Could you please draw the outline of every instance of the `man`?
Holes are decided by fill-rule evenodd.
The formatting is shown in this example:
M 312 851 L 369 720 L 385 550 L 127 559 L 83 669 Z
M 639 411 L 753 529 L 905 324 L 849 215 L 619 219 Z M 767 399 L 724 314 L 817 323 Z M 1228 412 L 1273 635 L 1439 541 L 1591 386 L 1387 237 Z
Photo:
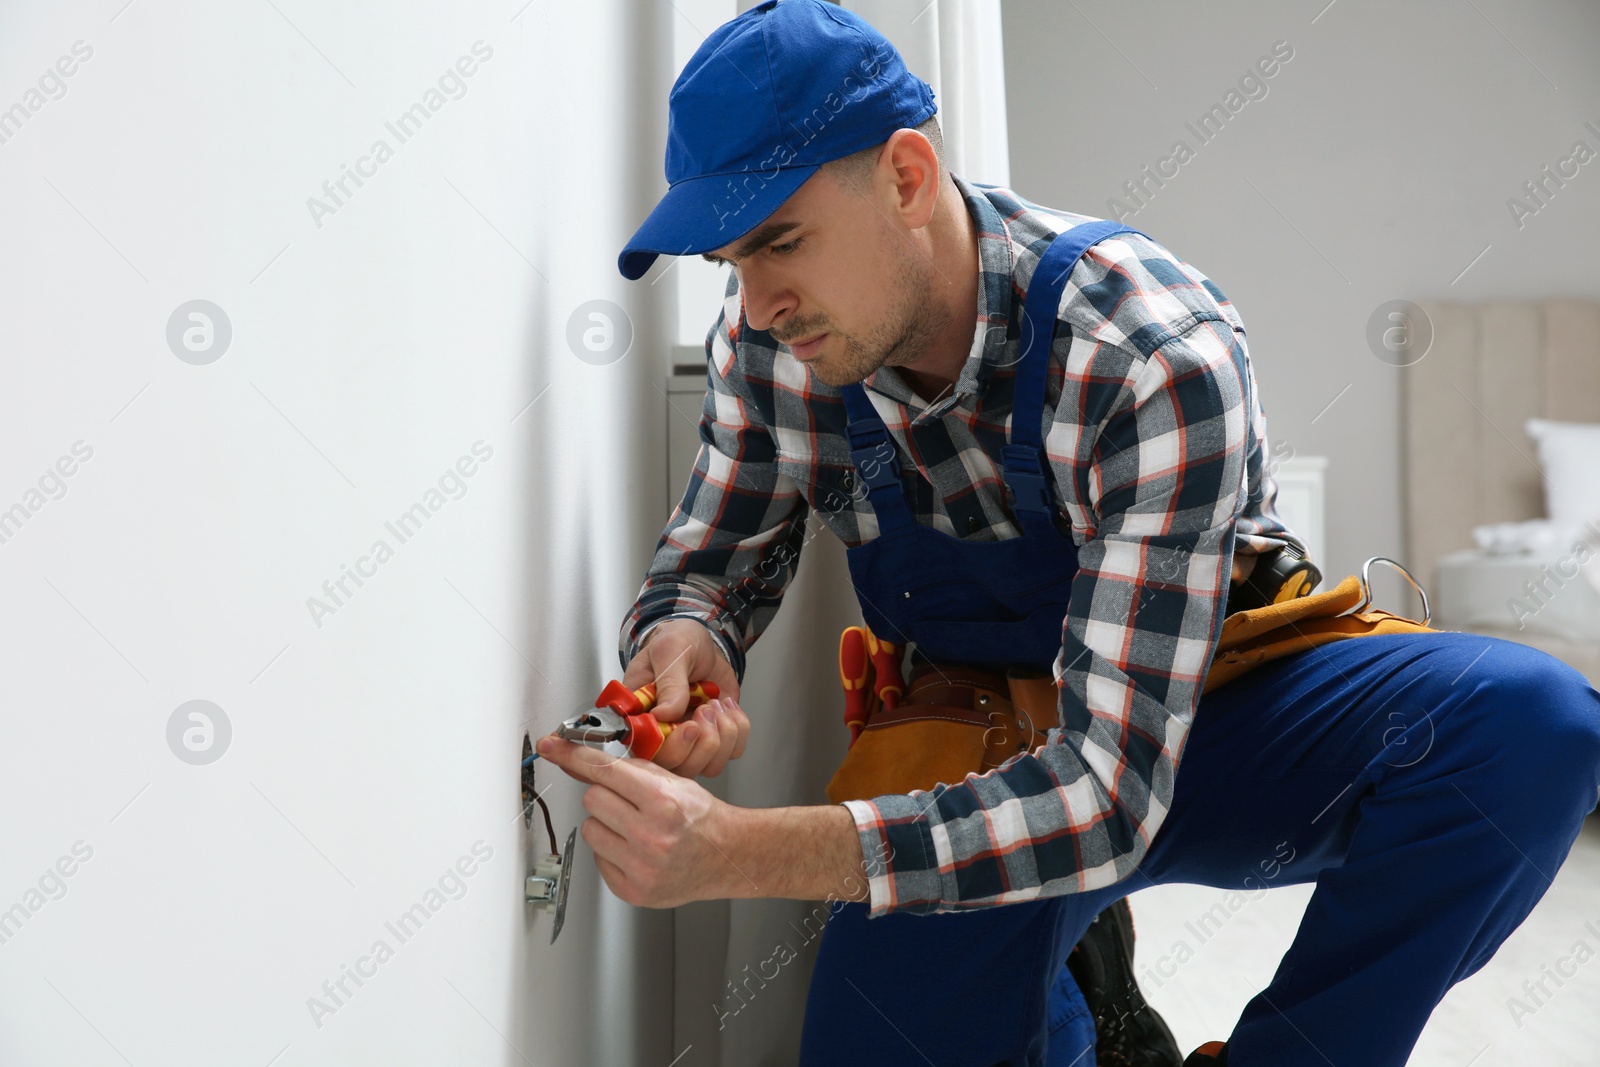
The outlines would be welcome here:
M 1063 963 L 1098 914 L 1140 887 L 1182 881 L 1245 891 L 1316 880 L 1304 921 L 1271 984 L 1247 1005 L 1228 1039 L 1197 1048 L 1186 1063 L 1257 1067 L 1400 1067 L 1440 997 L 1487 961 L 1543 894 L 1600 791 L 1600 696 L 1576 672 L 1523 645 L 1454 633 L 1386 634 L 1339 641 L 1274 661 L 1199 698 L 1231 589 L 1272 551 L 1303 548 L 1275 515 L 1264 419 L 1238 314 L 1215 284 L 1144 235 L 964 181 L 941 165 L 932 93 L 863 20 L 818 0 L 781 0 L 749 11 L 709 36 L 673 87 L 667 161 L 670 189 L 619 259 L 625 277 L 640 278 L 658 254 L 708 254 L 732 264 L 726 306 L 708 338 L 708 393 L 695 471 L 620 636 L 629 685 L 657 680 L 665 719 L 686 709 L 686 683 L 708 677 L 734 695 L 686 718 L 653 762 L 615 761 L 565 742 L 541 741 L 541 752 L 590 785 L 583 834 L 608 885 L 625 902 L 658 907 L 721 897 L 863 898 L 834 912 L 820 946 L 800 1054 L 802 1063 L 1087 1064 L 1086 1049 L 1050 1037 L 1074 991 Z M 794 570 L 811 509 L 844 541 L 865 619 L 907 635 L 928 660 L 1049 665 L 1059 688 L 1059 722 L 1045 743 L 989 772 L 922 792 L 823 806 L 748 811 L 721 802 L 691 780 L 740 756 L 751 724 L 735 700 L 746 651 L 768 623 Z

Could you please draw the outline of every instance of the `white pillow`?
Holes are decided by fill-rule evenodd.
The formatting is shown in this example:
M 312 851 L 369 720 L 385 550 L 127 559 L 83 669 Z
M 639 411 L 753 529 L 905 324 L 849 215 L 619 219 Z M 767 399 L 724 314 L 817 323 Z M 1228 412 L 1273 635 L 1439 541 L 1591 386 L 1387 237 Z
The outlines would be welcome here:
M 1570 547 L 1572 539 L 1567 527 L 1543 518 L 1516 522 L 1505 522 L 1474 526 L 1471 533 L 1480 550 L 1489 555 L 1522 555 L 1529 554 L 1544 555 Z
M 1576 526 L 1600 517 L 1600 424 L 1571 423 L 1532 418 L 1525 423 L 1526 431 L 1535 444 L 1543 473 L 1547 516 L 1558 527 Z

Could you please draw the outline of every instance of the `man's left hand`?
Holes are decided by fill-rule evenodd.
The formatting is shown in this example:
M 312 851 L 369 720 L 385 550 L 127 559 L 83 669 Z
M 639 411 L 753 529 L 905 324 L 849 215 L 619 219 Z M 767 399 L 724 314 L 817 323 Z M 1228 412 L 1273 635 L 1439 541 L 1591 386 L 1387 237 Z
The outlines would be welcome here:
M 656 764 L 682 777 L 691 778 L 701 775 L 713 777 L 721 774 L 729 761 L 743 754 L 750 730 L 750 723 L 744 711 L 732 697 L 722 697 L 702 704 L 678 722 L 652 759 Z
M 648 761 L 614 756 L 570 741 L 547 737 L 539 742 L 539 755 L 578 780 L 590 783 L 582 802 L 590 817 L 583 822 L 580 833 L 593 850 L 602 878 L 617 897 L 633 905 L 666 908 L 696 900 L 730 896 L 733 882 L 741 877 L 717 841 L 726 837 L 738 810 L 718 799 L 698 784 Z

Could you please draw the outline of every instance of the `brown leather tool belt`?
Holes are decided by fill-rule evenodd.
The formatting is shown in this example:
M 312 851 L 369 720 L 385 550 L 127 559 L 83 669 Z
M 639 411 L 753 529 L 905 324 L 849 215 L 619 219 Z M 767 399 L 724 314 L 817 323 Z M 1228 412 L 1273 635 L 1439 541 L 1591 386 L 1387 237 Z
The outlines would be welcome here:
M 1015 753 L 1044 743 L 1046 729 L 1055 723 L 1058 714 L 1053 682 L 1045 678 L 1051 689 L 1045 702 L 1026 699 L 1017 703 L 1012 673 L 962 664 L 946 666 L 924 662 L 913 668 L 904 705 L 895 709 L 879 712 L 866 729 L 921 719 L 947 719 L 982 726 L 987 732 L 984 771 L 998 765 Z M 1049 717 L 1038 718 L 1042 711 Z
M 1014 756 L 1044 744 L 1047 730 L 1058 722 L 1058 691 L 1051 676 L 957 664 L 940 665 L 923 661 L 913 667 L 904 702 L 894 708 L 877 709 L 828 786 L 829 798 L 835 802 L 934 787 L 938 782 L 958 782 L 968 773 L 985 773 Z
M 959 783 L 969 773 L 986 773 L 1018 754 L 1046 744 L 1046 731 L 1059 724 L 1059 688 L 1049 674 L 917 661 L 902 705 L 874 710 L 827 788 L 833 802 L 929 789 L 940 783 Z M 1362 576 L 1349 575 L 1333 589 L 1231 614 L 1226 618 L 1202 690 L 1206 694 L 1268 662 L 1336 640 L 1391 633 L 1431 633 L 1424 599 L 1424 619 L 1413 620 L 1371 607 L 1371 590 L 1364 566 Z

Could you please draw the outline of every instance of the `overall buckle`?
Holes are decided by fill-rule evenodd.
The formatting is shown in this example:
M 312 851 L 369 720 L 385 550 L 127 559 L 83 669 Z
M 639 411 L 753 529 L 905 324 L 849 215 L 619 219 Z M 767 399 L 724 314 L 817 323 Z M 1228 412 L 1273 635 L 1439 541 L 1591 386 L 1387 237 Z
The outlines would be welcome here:
M 869 441 L 850 450 L 851 462 L 858 475 L 871 490 L 901 487 L 898 459 L 892 441 L 884 436 L 875 441 Z
M 1050 513 L 1052 508 L 1047 481 L 1042 469 L 1042 455 L 1039 450 L 1025 445 L 1007 444 L 1002 447 L 1003 475 L 1009 491 L 1011 506 L 1020 510 Z

